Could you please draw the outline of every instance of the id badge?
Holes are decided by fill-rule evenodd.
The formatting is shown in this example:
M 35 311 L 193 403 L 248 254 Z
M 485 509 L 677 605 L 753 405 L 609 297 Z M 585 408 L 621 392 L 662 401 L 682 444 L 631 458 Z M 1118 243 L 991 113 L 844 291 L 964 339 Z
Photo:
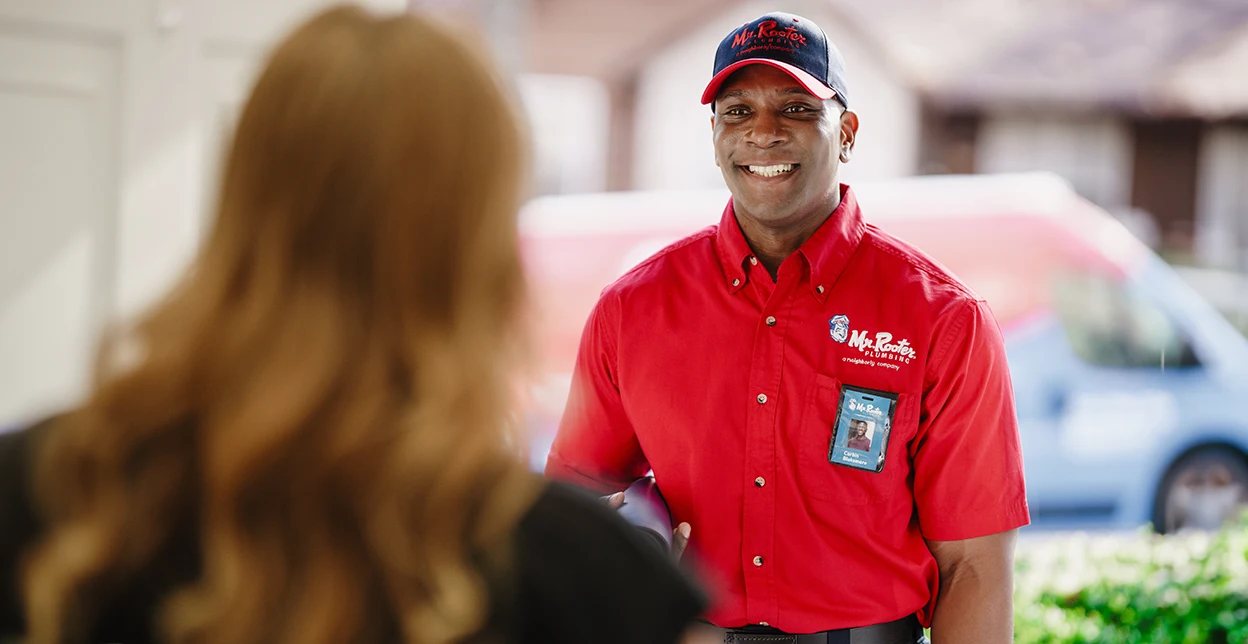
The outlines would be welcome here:
M 828 456 L 829 463 L 879 473 L 885 465 L 886 449 L 897 404 L 898 394 L 846 385 L 842 385 Z

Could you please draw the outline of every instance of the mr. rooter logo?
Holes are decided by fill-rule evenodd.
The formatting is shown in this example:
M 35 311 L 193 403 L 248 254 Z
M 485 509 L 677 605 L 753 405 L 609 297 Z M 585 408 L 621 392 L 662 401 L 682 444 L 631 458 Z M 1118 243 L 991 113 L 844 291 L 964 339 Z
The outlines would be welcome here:
M 763 40 L 770 43 L 777 43 L 777 41 L 796 46 L 803 46 L 807 44 L 806 39 L 795 27 L 789 26 L 783 29 L 777 29 L 778 23 L 772 20 L 761 22 L 756 29 L 746 28 L 734 35 L 732 46 L 735 49 L 742 46 L 757 44 L 756 39 Z

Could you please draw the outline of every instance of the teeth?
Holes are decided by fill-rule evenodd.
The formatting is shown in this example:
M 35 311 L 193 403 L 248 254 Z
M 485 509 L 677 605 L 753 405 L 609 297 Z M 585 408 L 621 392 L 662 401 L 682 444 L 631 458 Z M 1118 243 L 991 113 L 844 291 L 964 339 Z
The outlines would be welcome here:
M 780 164 L 776 165 L 762 166 L 753 165 L 747 166 L 750 172 L 759 176 L 770 177 L 778 176 L 780 174 L 792 171 L 796 166 L 796 164 Z

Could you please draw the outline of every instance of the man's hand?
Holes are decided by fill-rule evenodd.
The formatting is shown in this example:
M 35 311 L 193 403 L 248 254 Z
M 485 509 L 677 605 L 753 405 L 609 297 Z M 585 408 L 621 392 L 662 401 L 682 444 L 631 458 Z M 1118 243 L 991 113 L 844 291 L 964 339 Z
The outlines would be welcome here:
M 686 522 L 682 522 L 673 530 L 671 555 L 674 561 L 678 562 L 681 558 L 688 544 L 691 533 L 691 526 Z M 618 492 L 607 497 L 603 497 L 610 507 L 617 510 L 623 506 L 625 496 L 623 492 Z
M 691 528 L 690 524 L 686 522 L 681 522 L 673 532 L 672 555 L 674 561 L 679 562 L 688 544 L 691 532 Z

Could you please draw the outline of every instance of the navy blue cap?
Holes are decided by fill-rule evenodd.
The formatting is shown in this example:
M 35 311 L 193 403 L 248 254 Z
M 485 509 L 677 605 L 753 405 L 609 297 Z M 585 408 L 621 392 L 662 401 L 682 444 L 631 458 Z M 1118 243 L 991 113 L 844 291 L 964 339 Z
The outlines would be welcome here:
M 773 12 L 756 19 L 736 29 L 722 40 L 716 52 L 713 77 L 704 90 L 701 102 L 707 105 L 714 100 L 723 82 L 735 71 L 749 64 L 765 64 L 785 71 L 816 97 L 823 99 L 836 98 L 843 106 L 848 107 L 845 78 L 845 66 L 842 56 L 820 27 L 808 19 L 789 13 Z

